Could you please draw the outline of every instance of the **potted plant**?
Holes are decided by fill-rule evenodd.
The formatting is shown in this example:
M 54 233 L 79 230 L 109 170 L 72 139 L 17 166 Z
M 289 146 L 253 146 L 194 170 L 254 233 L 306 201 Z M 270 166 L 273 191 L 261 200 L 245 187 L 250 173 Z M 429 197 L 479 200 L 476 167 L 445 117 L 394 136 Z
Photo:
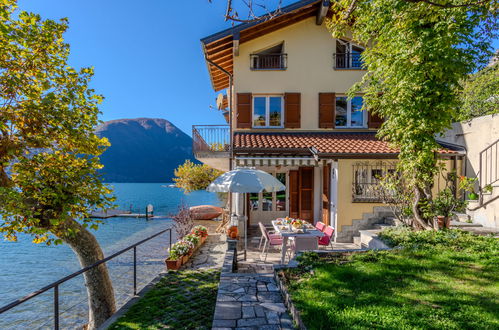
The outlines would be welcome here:
M 179 251 L 182 255 L 182 264 L 185 264 L 193 253 L 195 245 L 189 241 L 184 240 L 182 239 L 181 241 L 177 242 Z
M 191 232 L 191 234 L 193 234 L 201 238 L 201 243 L 204 243 L 208 235 L 208 231 L 207 228 L 201 225 L 196 225 L 198 226 L 194 226 Z
M 165 261 L 168 270 L 178 270 L 182 264 L 182 255 L 178 245 L 177 244 L 179 243 L 174 243 L 171 247 L 169 251 L 169 256 Z
M 184 236 L 183 240 L 190 242 L 194 245 L 194 250 L 196 250 L 201 244 L 201 238 L 198 236 L 193 234 L 189 234 L 185 236 Z
M 453 192 L 450 188 L 446 188 L 440 191 L 433 201 L 433 211 L 436 216 L 438 223 L 439 228 L 450 228 L 450 219 L 455 211 L 462 210 L 466 206 L 466 202 L 456 197 Z

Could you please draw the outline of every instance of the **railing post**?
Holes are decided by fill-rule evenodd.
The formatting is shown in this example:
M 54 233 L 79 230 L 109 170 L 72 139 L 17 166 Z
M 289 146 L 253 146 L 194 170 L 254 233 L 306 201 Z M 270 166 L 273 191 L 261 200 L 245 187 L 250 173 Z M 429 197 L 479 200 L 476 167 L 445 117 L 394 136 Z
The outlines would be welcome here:
M 170 227 L 169 232 L 169 249 L 171 249 L 172 243 L 172 232 Z
M 55 285 L 54 288 L 54 328 L 55 330 L 59 330 L 59 292 L 58 285 Z
M 133 252 L 133 271 L 134 289 L 134 296 L 138 295 L 137 294 L 137 280 L 136 271 L 137 273 L 136 264 L 136 251 L 137 247 L 135 246 L 134 245 Z

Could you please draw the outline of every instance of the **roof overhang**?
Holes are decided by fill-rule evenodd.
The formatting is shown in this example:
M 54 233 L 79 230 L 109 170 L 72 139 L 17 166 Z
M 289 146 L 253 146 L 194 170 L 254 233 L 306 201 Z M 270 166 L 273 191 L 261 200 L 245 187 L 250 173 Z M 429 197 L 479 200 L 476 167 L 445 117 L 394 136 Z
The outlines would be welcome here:
M 243 23 L 201 39 L 202 48 L 206 59 L 216 64 L 231 74 L 233 73 L 233 57 L 238 56 L 239 50 L 239 45 L 264 35 L 311 17 L 316 17 L 316 23 L 321 24 L 326 16 L 331 3 L 327 0 L 302 0 L 284 7 L 277 11 L 264 16 L 258 21 Z M 229 87 L 229 79 L 228 75 L 206 61 L 213 89 L 219 91 Z

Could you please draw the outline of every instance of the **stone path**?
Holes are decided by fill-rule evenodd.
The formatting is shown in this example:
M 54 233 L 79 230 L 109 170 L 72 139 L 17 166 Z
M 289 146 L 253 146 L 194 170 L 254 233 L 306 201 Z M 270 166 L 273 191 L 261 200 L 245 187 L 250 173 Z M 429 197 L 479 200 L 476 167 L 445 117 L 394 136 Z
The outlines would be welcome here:
M 212 330 L 238 329 L 239 330 L 262 329 L 272 330 L 285 329 L 293 329 L 292 320 L 286 311 L 280 291 L 276 285 L 273 273 L 266 274 L 246 273 L 222 273 L 219 288 Z

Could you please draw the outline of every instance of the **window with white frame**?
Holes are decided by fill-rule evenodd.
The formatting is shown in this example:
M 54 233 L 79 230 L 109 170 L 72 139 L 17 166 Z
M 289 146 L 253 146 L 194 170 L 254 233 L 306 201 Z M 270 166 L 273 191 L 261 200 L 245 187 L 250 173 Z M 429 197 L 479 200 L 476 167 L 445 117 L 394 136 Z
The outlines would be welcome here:
M 356 96 L 349 100 L 346 96 L 336 96 L 335 126 L 338 128 L 344 127 L 345 128 L 365 128 L 367 123 L 366 115 L 366 111 L 362 111 L 363 99 L 361 96 Z
M 279 95 L 269 95 L 265 96 L 253 96 L 253 128 L 278 128 L 283 127 L 283 97 Z
M 270 211 L 286 211 L 287 192 L 286 191 L 274 192 L 251 193 L 249 199 L 250 197 L 250 207 L 252 211 L 261 211 L 265 212 Z M 286 186 L 287 182 L 287 173 L 276 173 L 272 175 L 274 175 L 280 182 Z

